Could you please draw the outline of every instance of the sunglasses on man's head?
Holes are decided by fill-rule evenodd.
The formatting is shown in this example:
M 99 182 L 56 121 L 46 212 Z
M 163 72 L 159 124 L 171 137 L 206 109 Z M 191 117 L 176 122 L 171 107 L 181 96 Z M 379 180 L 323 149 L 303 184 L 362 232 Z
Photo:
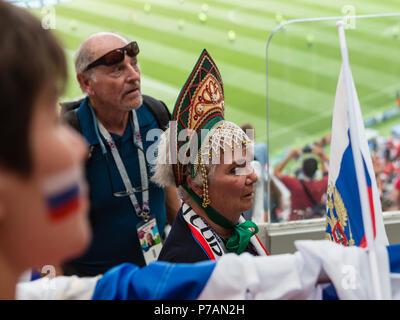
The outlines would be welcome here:
M 132 41 L 124 47 L 115 49 L 107 53 L 93 62 L 88 65 L 85 69 L 85 71 L 87 71 L 95 67 L 100 65 L 104 65 L 109 66 L 117 64 L 123 61 L 125 57 L 125 50 L 129 57 L 135 57 L 139 53 L 139 49 L 138 45 L 136 41 Z

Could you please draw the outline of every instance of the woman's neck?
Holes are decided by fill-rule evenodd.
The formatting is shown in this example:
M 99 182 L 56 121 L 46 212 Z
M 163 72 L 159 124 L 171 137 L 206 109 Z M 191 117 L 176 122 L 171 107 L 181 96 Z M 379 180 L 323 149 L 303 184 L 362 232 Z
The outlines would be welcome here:
M 203 218 L 207 223 L 221 239 L 226 240 L 230 238 L 232 230 L 228 229 L 225 228 L 215 223 L 209 218 L 207 214 L 203 208 L 193 201 L 189 201 L 188 205 L 194 210 L 196 214 Z

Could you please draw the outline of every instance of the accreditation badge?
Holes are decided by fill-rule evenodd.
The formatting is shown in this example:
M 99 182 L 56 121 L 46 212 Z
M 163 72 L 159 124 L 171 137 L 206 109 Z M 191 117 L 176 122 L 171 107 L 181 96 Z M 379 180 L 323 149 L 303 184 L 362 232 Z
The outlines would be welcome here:
M 145 222 L 141 222 L 137 224 L 137 230 L 140 243 L 143 254 L 147 265 L 151 262 L 157 260 L 161 250 L 162 246 L 161 236 L 157 226 L 155 216 L 151 215 L 149 220 Z

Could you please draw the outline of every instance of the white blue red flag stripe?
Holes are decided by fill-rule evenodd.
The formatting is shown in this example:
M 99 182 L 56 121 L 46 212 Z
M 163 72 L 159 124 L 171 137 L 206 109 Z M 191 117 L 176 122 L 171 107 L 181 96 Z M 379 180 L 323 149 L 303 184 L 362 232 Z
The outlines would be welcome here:
M 366 188 L 367 198 L 369 202 L 370 214 L 375 240 L 384 245 L 388 244 L 386 233 L 384 227 L 380 200 L 371 158 L 365 132 L 359 102 L 353 80 L 351 76 L 351 82 L 353 94 L 355 116 L 357 123 L 358 138 L 359 137 L 358 145 L 353 146 L 350 139 L 350 128 L 347 110 L 347 101 L 344 78 L 344 72 L 342 68 L 339 78 L 336 94 L 333 114 L 330 159 L 329 180 L 327 194 L 327 215 L 326 238 L 338 243 L 348 246 L 353 245 L 365 247 L 366 242 L 359 189 L 352 147 L 360 148 L 366 180 Z
M 71 186 L 67 189 L 60 193 L 52 195 L 47 197 L 47 203 L 52 219 L 59 219 L 72 212 L 76 212 L 79 208 L 81 204 L 80 191 L 79 185 L 77 184 Z
M 46 180 L 43 184 L 43 190 L 44 198 L 48 208 L 50 218 L 53 220 L 57 220 L 76 212 L 81 208 L 82 202 L 82 195 L 85 184 L 84 185 L 81 168 L 72 168 L 62 172 L 48 178 Z
M 207 261 L 188 264 L 180 263 L 154 262 L 143 268 L 127 263 L 113 268 L 104 274 L 94 278 L 86 277 L 68 277 L 60 276 L 52 279 L 44 278 L 35 281 L 19 283 L 17 289 L 17 299 L 119 299 L 153 299 L 171 300 L 194 299 L 218 300 L 223 299 L 260 299 L 264 300 L 275 299 L 375 299 L 367 250 L 354 246 L 346 247 L 324 240 L 303 240 L 294 242 L 297 249 L 295 254 L 282 254 L 260 257 L 255 257 L 247 253 L 241 255 L 227 254 L 217 261 Z M 377 245 L 377 250 L 383 299 L 400 299 L 400 245 L 385 246 Z M 322 273 L 327 275 L 321 278 Z

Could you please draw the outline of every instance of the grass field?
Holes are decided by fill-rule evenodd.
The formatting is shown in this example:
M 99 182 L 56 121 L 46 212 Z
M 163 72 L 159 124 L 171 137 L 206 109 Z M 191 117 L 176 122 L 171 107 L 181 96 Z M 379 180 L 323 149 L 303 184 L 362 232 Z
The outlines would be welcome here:
M 400 12 L 400 3 L 396 0 L 359 0 L 355 1 L 327 0 L 210 0 L 206 1 L 194 0 L 87 0 L 83 1 L 73 0 L 55 6 L 56 14 L 56 32 L 64 44 L 70 65 L 70 79 L 65 99 L 82 94 L 75 81 L 72 61 L 74 52 L 82 40 L 91 34 L 100 31 L 114 31 L 138 41 L 141 51 L 139 60 L 142 72 L 142 92 L 164 100 L 172 111 L 178 94 L 202 49 L 206 48 L 215 60 L 221 72 L 225 88 L 226 118 L 240 124 L 250 122 L 256 127 L 256 139 L 266 141 L 267 134 L 266 107 L 266 44 L 269 36 L 282 20 L 318 17 L 342 16 L 343 5 L 352 5 L 354 15 Z M 275 155 L 289 146 L 304 144 L 330 131 L 333 104 L 340 67 L 340 53 L 335 21 L 327 23 L 314 22 L 291 24 L 274 35 L 268 50 L 270 108 L 269 112 L 270 152 Z M 395 105 L 396 91 L 400 89 L 400 33 L 400 17 L 357 20 L 355 28 L 346 31 L 352 69 L 364 117 Z M 35 9 L 38 15 L 42 14 L 41 9 Z

